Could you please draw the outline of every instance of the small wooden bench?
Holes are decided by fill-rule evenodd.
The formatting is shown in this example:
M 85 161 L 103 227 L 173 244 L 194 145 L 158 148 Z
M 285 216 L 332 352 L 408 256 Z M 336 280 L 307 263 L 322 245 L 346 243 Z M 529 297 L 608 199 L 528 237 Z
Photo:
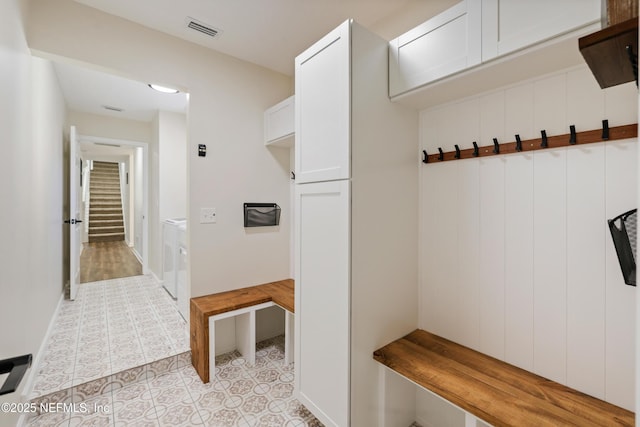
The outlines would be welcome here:
M 495 426 L 634 426 L 634 413 L 539 376 L 425 331 L 419 329 L 375 351 L 373 355 L 374 359 L 412 382 L 457 406 L 466 412 L 467 425 L 477 425 L 473 417 Z
M 236 316 L 237 338 L 238 349 L 248 360 L 250 364 L 255 362 L 255 311 L 277 305 L 285 310 L 285 362 L 289 363 L 292 358 L 292 336 L 294 305 L 294 283 L 293 279 L 288 279 L 201 297 L 192 298 L 190 302 L 190 341 L 193 365 L 204 383 L 210 382 L 210 370 L 215 370 L 215 321 Z

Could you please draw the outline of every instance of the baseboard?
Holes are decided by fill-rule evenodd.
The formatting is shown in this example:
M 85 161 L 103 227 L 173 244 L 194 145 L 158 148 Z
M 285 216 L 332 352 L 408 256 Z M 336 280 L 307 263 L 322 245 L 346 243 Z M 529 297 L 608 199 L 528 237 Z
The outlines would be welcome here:
M 137 250 L 136 251 L 135 247 L 130 245 L 132 253 L 133 253 L 141 264 L 143 264 L 143 261 L 141 256 Z
M 29 396 L 32 392 L 34 385 L 36 375 L 40 370 L 40 366 L 45 349 L 52 332 L 63 302 L 65 299 L 65 294 L 62 292 L 47 329 L 39 348 L 32 360 L 32 363 L 25 381 L 20 398 L 21 402 L 25 403 L 29 401 Z M 18 422 L 17 426 L 21 426 L 25 423 L 27 413 L 23 413 Z

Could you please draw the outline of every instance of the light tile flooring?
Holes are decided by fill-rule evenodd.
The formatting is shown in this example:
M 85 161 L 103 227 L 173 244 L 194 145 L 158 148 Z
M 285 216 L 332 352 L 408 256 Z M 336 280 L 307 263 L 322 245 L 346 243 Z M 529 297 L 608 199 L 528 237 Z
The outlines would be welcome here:
M 209 384 L 203 384 L 191 364 L 187 328 L 174 303 L 156 281 L 147 275 L 82 284 L 76 302 L 64 301 L 45 352 L 31 398 L 39 405 L 42 400 L 59 403 L 54 410 L 28 419 L 28 426 L 203 426 L 222 427 L 266 426 L 280 427 L 323 426 L 317 419 L 293 397 L 293 365 L 284 364 L 284 336 L 258 343 L 255 366 L 249 366 L 237 351 L 217 358 L 215 376 Z
M 132 368 L 189 351 L 188 326 L 176 309 L 175 303 L 157 281 L 151 276 L 135 276 L 126 278 L 81 284 L 75 301 L 63 301 L 43 356 L 30 398 L 34 398 L 108 376 Z

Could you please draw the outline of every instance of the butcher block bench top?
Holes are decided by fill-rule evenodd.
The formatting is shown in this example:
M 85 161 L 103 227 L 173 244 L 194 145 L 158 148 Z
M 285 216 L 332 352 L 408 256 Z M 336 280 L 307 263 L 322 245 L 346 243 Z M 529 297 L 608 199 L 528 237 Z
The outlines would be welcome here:
M 205 383 L 209 381 L 209 317 L 228 312 L 265 303 L 271 301 L 292 313 L 294 312 L 294 281 L 289 279 L 244 288 L 190 299 L 190 340 L 192 355 L 192 362 L 197 372 Z
M 191 306 L 204 317 L 208 317 L 271 301 L 279 305 L 290 312 L 294 313 L 294 282 L 291 278 L 286 280 L 278 281 L 250 287 L 233 290 L 194 298 L 191 299 Z
M 419 329 L 375 351 L 373 357 L 377 361 L 422 387 L 438 395 L 478 418 L 495 426 L 634 426 L 634 413 L 539 376 L 425 331 Z

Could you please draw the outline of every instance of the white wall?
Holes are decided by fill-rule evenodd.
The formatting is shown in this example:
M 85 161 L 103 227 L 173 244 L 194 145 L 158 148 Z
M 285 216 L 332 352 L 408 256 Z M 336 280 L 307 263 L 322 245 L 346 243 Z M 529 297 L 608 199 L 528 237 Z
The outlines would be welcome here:
M 133 225 L 134 231 L 134 251 L 137 253 L 138 257 L 142 257 L 143 251 L 147 249 L 143 247 L 143 214 L 144 200 L 143 196 L 144 184 L 144 177 L 143 179 L 144 168 L 143 147 L 136 147 L 135 152 L 133 166 L 133 181 L 132 186 L 134 190 L 134 227 Z
M 635 288 L 624 285 L 605 220 L 637 206 L 637 139 L 426 165 L 421 168 L 421 270 L 420 327 L 543 376 L 632 410 L 634 405 Z M 544 128 L 549 136 L 568 133 L 569 125 L 575 124 L 578 131 L 601 128 L 601 120 L 607 118 L 610 126 L 637 123 L 637 91 L 633 83 L 601 91 L 585 65 L 421 112 L 421 144 L 429 153 L 453 150 L 454 143 L 468 149 L 475 140 L 480 146 L 491 145 L 493 136 L 502 142 L 512 142 L 516 133 L 524 140 L 538 137 Z
M 125 119 L 74 111 L 69 111 L 68 124 L 76 126 L 78 135 L 96 136 L 104 138 L 117 139 L 149 143 L 151 139 L 151 125 L 147 122 Z
M 3 165 L 0 169 L 0 197 L 3 207 L 0 213 L 0 260 L 0 326 L 0 359 L 31 353 L 36 356 L 54 311 L 63 291 L 64 275 L 63 269 L 64 195 L 63 156 L 65 107 L 53 69 L 49 62 L 31 57 L 27 48 L 23 30 L 22 7 L 25 3 L 15 0 L 1 0 L 0 5 L 0 103 L 1 126 L 0 131 Z M 13 425 L 17 419 L 12 415 L 0 411 L 0 425 Z M 18 392 L 0 397 L 1 402 L 18 400 L 24 386 L 24 381 Z
M 179 217 L 187 217 L 187 149 L 186 116 L 183 114 L 160 111 L 158 115 L 158 129 L 160 160 L 159 168 L 160 172 L 159 181 L 160 196 L 159 205 L 159 214 L 160 220 Z

